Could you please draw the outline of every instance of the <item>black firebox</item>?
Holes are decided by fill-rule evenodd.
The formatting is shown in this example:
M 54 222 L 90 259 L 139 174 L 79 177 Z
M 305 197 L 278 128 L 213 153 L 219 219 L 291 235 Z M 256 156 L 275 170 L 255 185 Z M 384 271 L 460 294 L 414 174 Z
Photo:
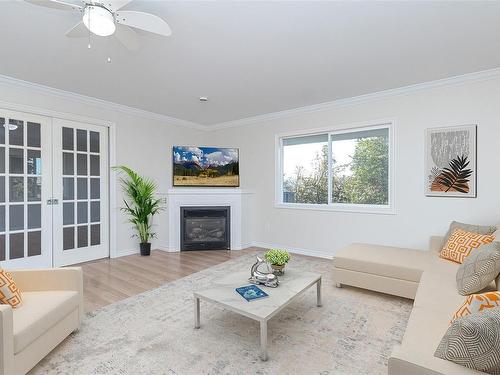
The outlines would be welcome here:
M 230 250 L 230 207 L 225 207 L 204 206 L 200 207 L 180 207 L 181 225 L 181 251 L 192 250 Z

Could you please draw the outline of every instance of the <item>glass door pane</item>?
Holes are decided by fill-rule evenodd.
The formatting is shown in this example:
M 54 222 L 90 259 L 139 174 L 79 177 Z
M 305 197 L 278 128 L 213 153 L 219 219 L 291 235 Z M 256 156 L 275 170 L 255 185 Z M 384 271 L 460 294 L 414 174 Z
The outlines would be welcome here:
M 52 186 L 51 175 L 51 128 L 50 119 L 44 117 L 4 110 L 0 110 L 0 259 L 3 268 L 46 267 L 52 266 L 52 216 L 51 208 L 46 206 L 45 200 L 50 198 Z

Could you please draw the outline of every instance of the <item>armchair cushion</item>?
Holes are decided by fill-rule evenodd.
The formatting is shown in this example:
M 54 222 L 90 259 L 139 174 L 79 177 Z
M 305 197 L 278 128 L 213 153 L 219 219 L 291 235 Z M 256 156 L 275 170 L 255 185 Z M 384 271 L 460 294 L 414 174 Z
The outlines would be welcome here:
M 22 306 L 17 309 L 13 310 L 14 353 L 16 354 L 20 352 L 36 339 L 51 328 L 70 313 L 79 307 L 80 297 L 76 291 L 38 291 L 23 293 L 24 301 Z
M 8 272 L 0 268 L 0 304 L 7 304 L 15 308 L 21 304 L 22 300 L 21 292 L 14 281 L 12 275 Z

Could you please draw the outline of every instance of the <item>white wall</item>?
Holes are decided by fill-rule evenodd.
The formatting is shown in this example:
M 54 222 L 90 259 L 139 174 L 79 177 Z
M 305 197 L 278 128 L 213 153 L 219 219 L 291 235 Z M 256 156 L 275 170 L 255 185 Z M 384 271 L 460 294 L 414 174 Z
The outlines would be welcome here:
M 428 89 L 408 94 L 314 112 L 304 113 L 245 126 L 206 132 L 122 112 L 7 83 L 0 83 L 0 101 L 16 103 L 116 122 L 116 163 L 127 165 L 156 180 L 162 193 L 171 188 L 171 146 L 177 144 L 226 146 L 240 148 L 241 187 L 254 191 L 244 217 L 243 242 L 271 246 L 277 246 L 329 257 L 338 249 L 353 241 L 385 244 L 419 248 L 425 248 L 429 234 L 443 234 L 451 220 L 459 220 L 472 223 L 493 224 L 500 221 L 499 165 L 500 115 L 500 78 L 492 78 L 485 81 Z M 275 135 L 284 132 L 326 127 L 343 128 L 350 124 L 388 118 L 395 119 L 396 216 L 339 212 L 284 209 L 274 208 L 275 174 Z M 451 125 L 478 124 L 478 199 L 424 197 L 424 128 Z M 115 209 L 117 217 L 117 253 L 124 254 L 137 251 L 137 241 L 129 237 L 133 232 L 123 216 Z M 152 245 L 156 248 L 168 248 L 168 219 L 166 211 L 156 219 L 158 238 Z M 117 202 L 121 203 L 121 195 L 118 188 Z
M 314 254 L 331 256 L 340 248 L 351 242 L 366 242 L 426 249 L 428 237 L 434 234 L 443 234 L 451 220 L 483 224 L 494 224 L 500 220 L 500 179 L 499 170 L 500 150 L 500 77 L 485 81 L 427 89 L 403 95 L 309 113 L 298 114 L 285 118 L 271 120 L 241 127 L 223 129 L 207 134 L 209 144 L 240 147 L 240 170 L 242 187 L 252 189 L 255 193 L 253 199 L 255 216 L 253 220 L 253 239 L 257 244 L 301 250 Z M 274 207 L 275 177 L 275 133 L 326 127 L 343 128 L 354 123 L 388 118 L 396 120 L 395 129 L 395 195 L 396 215 L 384 215 L 321 211 L 282 209 Z M 451 126 L 465 124 L 478 124 L 478 174 L 476 199 L 424 197 L 424 129 L 431 127 Z
M 159 191 L 165 191 L 171 187 L 171 171 L 172 167 L 171 152 L 172 146 L 178 144 L 201 144 L 204 131 L 169 124 L 162 121 L 148 119 L 112 109 L 107 109 L 99 105 L 94 105 L 75 100 L 48 94 L 38 90 L 2 82 L 0 86 L 0 101 L 25 105 L 109 121 L 116 123 L 116 164 L 129 166 L 137 170 L 142 174 L 152 178 L 159 184 Z M 131 238 L 132 231 L 130 226 L 121 212 L 116 208 L 110 213 L 117 216 L 117 235 L 116 248 L 118 254 L 127 254 L 133 252 L 138 252 L 138 240 Z M 165 210 L 155 220 L 158 238 L 153 241 L 153 248 L 168 248 L 168 216 Z M 121 205 L 122 195 L 117 185 L 117 204 Z

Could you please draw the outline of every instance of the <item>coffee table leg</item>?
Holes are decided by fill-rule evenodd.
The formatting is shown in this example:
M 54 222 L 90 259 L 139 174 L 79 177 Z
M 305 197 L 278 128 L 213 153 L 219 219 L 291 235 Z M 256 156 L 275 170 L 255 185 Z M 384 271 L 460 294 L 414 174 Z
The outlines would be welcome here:
M 194 301 L 195 307 L 194 305 L 195 319 L 195 329 L 199 329 L 200 327 L 200 299 L 195 297 Z
M 322 282 L 321 277 L 317 282 L 317 306 L 320 307 L 322 306 L 321 286 Z
M 260 321 L 260 336 L 261 354 L 260 356 L 262 361 L 267 361 L 267 322 L 267 320 Z

